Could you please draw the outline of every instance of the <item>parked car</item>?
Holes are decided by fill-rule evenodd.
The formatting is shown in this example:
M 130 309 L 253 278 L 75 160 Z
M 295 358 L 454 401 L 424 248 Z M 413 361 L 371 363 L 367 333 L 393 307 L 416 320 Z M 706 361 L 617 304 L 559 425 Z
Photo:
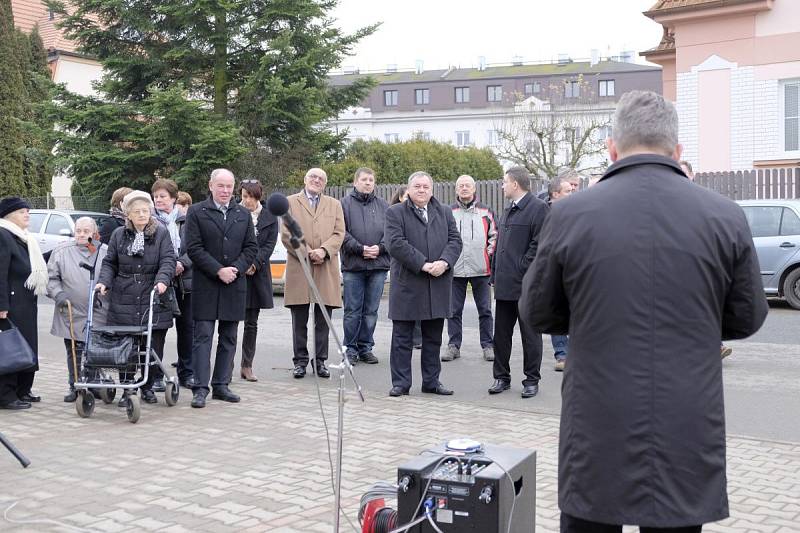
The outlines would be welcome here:
M 56 247 L 60 243 L 71 239 L 74 235 L 75 221 L 84 216 L 94 218 L 99 226 L 105 220 L 110 218 L 110 214 L 95 212 L 85 211 L 38 209 L 31 209 L 29 231 L 36 235 L 42 252 L 46 254 Z
M 287 257 L 287 252 L 279 236 L 276 245 L 270 258 L 270 266 L 272 279 L 273 291 L 275 293 L 283 294 L 285 285 L 285 277 Z
M 762 281 L 766 295 L 782 297 L 795 309 L 800 309 L 800 200 L 749 200 L 738 202 L 744 210 L 751 230 L 759 261 Z

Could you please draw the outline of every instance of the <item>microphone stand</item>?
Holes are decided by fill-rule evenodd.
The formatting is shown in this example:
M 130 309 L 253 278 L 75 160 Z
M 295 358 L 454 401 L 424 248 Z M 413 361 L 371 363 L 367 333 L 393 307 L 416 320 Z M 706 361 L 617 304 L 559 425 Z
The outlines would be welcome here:
M 336 467 L 336 478 L 334 486 L 334 533 L 338 533 L 340 525 L 341 493 L 344 416 L 346 377 L 346 372 L 350 376 L 360 400 L 365 403 L 365 398 L 353 372 L 353 367 L 346 356 L 346 352 L 336 330 L 333 325 L 320 293 L 313 279 L 306 250 L 303 245 L 302 236 L 295 235 L 287 225 L 291 235 L 290 244 L 295 251 L 303 269 L 304 274 L 316 302 L 319 306 L 341 356 L 341 363 L 329 366 L 339 372 L 338 397 Z
M 27 468 L 30 464 L 30 460 L 24 455 L 0 432 L 0 441 L 9 452 L 19 461 L 23 468 Z

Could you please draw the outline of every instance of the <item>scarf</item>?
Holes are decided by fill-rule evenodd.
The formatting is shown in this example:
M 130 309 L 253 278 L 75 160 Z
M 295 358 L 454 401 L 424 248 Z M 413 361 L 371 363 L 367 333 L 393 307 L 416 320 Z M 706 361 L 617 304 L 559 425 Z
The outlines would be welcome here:
M 109 211 L 110 215 L 117 218 L 125 219 L 127 218 L 124 212 L 120 208 L 116 207 L 111 207 Z
M 25 283 L 25 287 L 34 291 L 35 294 L 39 296 L 45 295 L 47 291 L 48 275 L 47 266 L 44 260 L 36 238 L 26 230 L 24 230 L 14 223 L 5 219 L 0 219 L 0 227 L 7 230 L 14 235 L 27 244 L 29 259 L 31 266 L 31 273 Z
M 156 210 L 156 217 L 164 224 L 170 235 L 174 250 L 176 255 L 180 255 L 180 250 L 181 242 L 179 229 L 175 221 L 180 215 L 180 210 L 173 206 L 173 210 L 169 213 L 164 213 L 166 212 Z
M 258 219 L 263 208 L 263 206 L 260 202 L 255 210 L 250 212 L 255 234 L 257 237 L 258 233 Z M 244 204 L 239 204 L 243 206 L 244 208 Z
M 135 235 L 134 239 L 128 249 L 127 254 L 129 256 L 144 256 L 144 232 L 135 230 Z

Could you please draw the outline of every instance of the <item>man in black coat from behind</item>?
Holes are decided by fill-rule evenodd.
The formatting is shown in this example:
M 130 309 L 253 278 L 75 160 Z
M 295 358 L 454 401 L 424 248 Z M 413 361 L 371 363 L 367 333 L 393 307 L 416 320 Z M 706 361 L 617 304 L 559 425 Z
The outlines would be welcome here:
M 538 256 L 524 279 L 520 306 L 521 318 L 548 334 L 570 334 L 570 353 L 564 371 L 559 449 L 559 502 L 562 533 L 622 532 L 622 524 L 639 525 L 643 531 L 700 532 L 704 523 L 727 518 L 725 418 L 721 359 L 719 353 L 720 340 L 744 338 L 756 332 L 764 321 L 768 309 L 761 282 L 758 260 L 744 212 L 735 202 L 686 180 L 679 166 L 678 116 L 673 104 L 653 92 L 631 91 L 622 96 L 617 107 L 609 150 L 613 164 L 596 186 L 554 204 L 542 231 Z
M 188 210 L 185 226 L 186 250 L 194 266 L 193 289 L 192 311 L 194 320 L 194 341 L 192 351 L 192 367 L 195 377 L 191 407 L 204 408 L 211 380 L 212 398 L 230 402 L 238 402 L 240 398 L 229 389 L 237 342 L 238 322 L 245 319 L 247 287 L 245 274 L 256 259 L 258 248 L 251 216 L 246 209 L 232 200 L 235 182 L 234 174 L 226 169 L 215 169 L 211 174 L 209 185 L 211 196 L 204 201 L 193 205 Z M 217 321 L 219 334 L 213 378 L 210 369 L 210 358 L 214 326 Z
M 542 357 L 542 339 L 540 333 L 532 329 L 527 321 L 520 319 L 518 309 L 522 278 L 536 256 L 538 245 L 538 236 L 548 212 L 548 205 L 530 192 L 530 175 L 524 167 L 518 166 L 507 170 L 503 179 L 503 194 L 510 202 L 500 220 L 496 250 L 493 259 L 492 279 L 496 303 L 495 317 L 493 374 L 495 381 L 488 391 L 492 395 L 510 389 L 510 360 L 514 325 L 519 322 L 523 348 L 523 367 L 524 375 L 522 397 L 529 398 L 537 395 Z
M 422 337 L 422 392 L 449 396 L 454 393 L 438 381 L 441 368 L 440 351 L 444 319 L 451 316 L 452 267 L 458 259 L 462 249 L 462 241 L 450 207 L 442 204 L 433 197 L 433 181 L 429 173 L 418 171 L 409 176 L 407 201 L 392 206 L 387 210 L 384 241 L 391 257 L 391 275 L 389 309 L 389 317 L 393 322 L 390 363 L 393 386 L 389 394 L 394 397 L 408 394 L 412 382 L 411 359 L 415 321 L 421 321 Z

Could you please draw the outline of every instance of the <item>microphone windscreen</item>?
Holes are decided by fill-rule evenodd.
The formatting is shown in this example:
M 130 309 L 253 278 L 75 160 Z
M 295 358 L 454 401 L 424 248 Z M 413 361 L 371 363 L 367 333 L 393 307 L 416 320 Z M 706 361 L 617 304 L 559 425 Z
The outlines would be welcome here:
M 267 201 L 267 208 L 270 213 L 275 216 L 283 216 L 289 211 L 289 203 L 287 197 L 284 195 L 278 192 L 271 194 Z

